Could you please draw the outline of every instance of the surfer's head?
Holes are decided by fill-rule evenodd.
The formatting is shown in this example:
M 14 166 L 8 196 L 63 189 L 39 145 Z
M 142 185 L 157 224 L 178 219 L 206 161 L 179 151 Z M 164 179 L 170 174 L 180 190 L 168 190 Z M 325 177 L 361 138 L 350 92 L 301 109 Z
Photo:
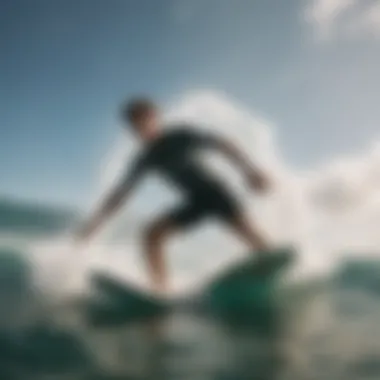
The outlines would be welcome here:
M 158 108 L 154 102 L 148 98 L 140 97 L 129 100 L 122 105 L 121 113 L 123 122 L 130 126 L 135 133 L 143 140 L 151 140 L 158 134 L 159 130 L 159 112 Z

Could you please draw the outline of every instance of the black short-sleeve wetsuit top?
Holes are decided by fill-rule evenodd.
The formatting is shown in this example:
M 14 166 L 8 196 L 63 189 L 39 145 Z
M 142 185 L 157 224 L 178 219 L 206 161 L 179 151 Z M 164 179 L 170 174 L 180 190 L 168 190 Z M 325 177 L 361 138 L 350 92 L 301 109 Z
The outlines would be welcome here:
M 238 209 L 237 202 L 217 177 L 207 171 L 196 158 L 200 148 L 217 148 L 219 143 L 218 138 L 212 135 L 197 131 L 189 127 L 183 127 L 164 132 L 161 136 L 146 145 L 143 151 L 135 160 L 124 181 L 124 186 L 129 187 L 134 186 L 144 174 L 153 171 L 173 185 L 186 196 L 187 202 L 171 212 L 168 216 L 176 225 L 190 224 L 204 217 L 215 216 L 230 219 L 236 216 Z

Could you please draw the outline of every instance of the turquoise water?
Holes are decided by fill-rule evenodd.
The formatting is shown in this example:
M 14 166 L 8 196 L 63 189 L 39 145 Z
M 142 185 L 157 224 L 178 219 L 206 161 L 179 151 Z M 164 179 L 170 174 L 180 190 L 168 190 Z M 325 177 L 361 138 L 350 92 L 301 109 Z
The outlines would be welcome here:
M 249 380 L 253 379 L 320 380 L 374 380 L 380 378 L 380 263 L 360 260 L 341 264 L 336 273 L 316 281 L 305 281 L 281 288 L 276 294 L 276 313 L 264 329 L 254 324 L 230 325 L 201 311 L 193 303 L 187 306 L 185 301 L 181 307 L 155 322 L 137 321 L 130 323 L 105 323 L 94 326 L 88 317 L 92 313 L 86 296 L 53 299 L 36 286 L 36 280 L 33 276 L 33 262 L 28 262 L 28 252 L 8 246 L 0 249 L 0 379 L 31 380 L 38 379 L 136 379 Z M 50 234 L 66 229 L 71 220 L 67 213 L 44 209 L 44 219 L 39 209 L 35 216 L 29 207 L 28 218 L 19 218 L 23 208 L 18 205 L 17 214 L 22 226 L 18 225 L 10 207 L 0 217 L 6 233 L 12 232 L 16 242 L 18 233 L 22 238 L 33 229 L 34 220 L 39 220 L 39 229 L 34 234 L 45 233 L 44 222 Z M 13 226 L 6 225 L 7 217 Z

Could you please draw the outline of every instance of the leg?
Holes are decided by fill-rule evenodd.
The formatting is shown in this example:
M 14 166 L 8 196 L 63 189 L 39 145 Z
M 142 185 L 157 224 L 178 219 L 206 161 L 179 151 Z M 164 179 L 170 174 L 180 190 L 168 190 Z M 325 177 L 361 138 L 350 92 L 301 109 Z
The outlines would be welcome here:
M 191 202 L 172 211 L 151 224 L 147 229 L 145 237 L 145 253 L 148 263 L 148 267 L 153 284 L 154 290 L 164 293 L 167 289 L 167 276 L 164 258 L 163 246 L 169 236 L 175 232 L 183 229 L 198 221 L 204 214 L 203 210 L 198 204 Z
M 171 220 L 168 218 L 162 218 L 152 223 L 147 229 L 144 240 L 144 248 L 151 280 L 152 280 L 153 290 L 161 293 L 165 293 L 167 289 L 167 277 L 163 246 L 166 240 L 173 231 L 175 227 Z
M 263 237 L 258 230 L 256 226 L 253 225 L 243 214 L 244 213 L 239 213 L 239 214 L 230 219 L 229 220 L 229 224 L 237 235 L 248 244 L 251 249 L 255 251 L 261 252 L 265 251 L 269 249 L 269 245 Z
M 253 251 L 263 252 L 269 249 L 269 245 L 257 228 L 245 215 L 242 207 L 238 201 L 226 190 L 221 191 L 211 199 L 216 215 L 226 223 Z

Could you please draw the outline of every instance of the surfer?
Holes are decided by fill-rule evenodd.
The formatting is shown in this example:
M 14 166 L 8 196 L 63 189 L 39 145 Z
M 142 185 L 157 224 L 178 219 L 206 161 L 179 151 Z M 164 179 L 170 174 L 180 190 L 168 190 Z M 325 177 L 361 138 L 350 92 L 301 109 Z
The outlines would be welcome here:
M 155 291 L 166 292 L 167 279 L 163 248 L 165 242 L 172 234 L 198 224 L 206 218 L 213 217 L 222 221 L 255 252 L 264 252 L 269 248 L 265 240 L 251 221 L 247 219 L 239 202 L 229 191 L 220 179 L 208 171 L 196 160 L 196 153 L 201 149 L 216 149 L 233 162 L 245 177 L 251 188 L 262 193 L 268 189 L 268 181 L 265 175 L 242 154 L 240 150 L 229 141 L 215 134 L 202 132 L 189 125 L 180 125 L 167 131 L 162 124 L 160 111 L 156 104 L 149 99 L 137 98 L 123 104 L 121 108 L 121 118 L 126 127 L 131 130 L 142 144 L 142 150 L 132 163 L 122 179 L 87 222 L 82 226 L 77 236 L 80 242 L 85 243 L 93 236 L 109 217 L 117 211 L 131 194 L 142 177 L 149 172 L 154 172 L 166 179 L 186 197 L 184 202 L 152 222 L 147 228 L 144 237 L 144 250 Z

